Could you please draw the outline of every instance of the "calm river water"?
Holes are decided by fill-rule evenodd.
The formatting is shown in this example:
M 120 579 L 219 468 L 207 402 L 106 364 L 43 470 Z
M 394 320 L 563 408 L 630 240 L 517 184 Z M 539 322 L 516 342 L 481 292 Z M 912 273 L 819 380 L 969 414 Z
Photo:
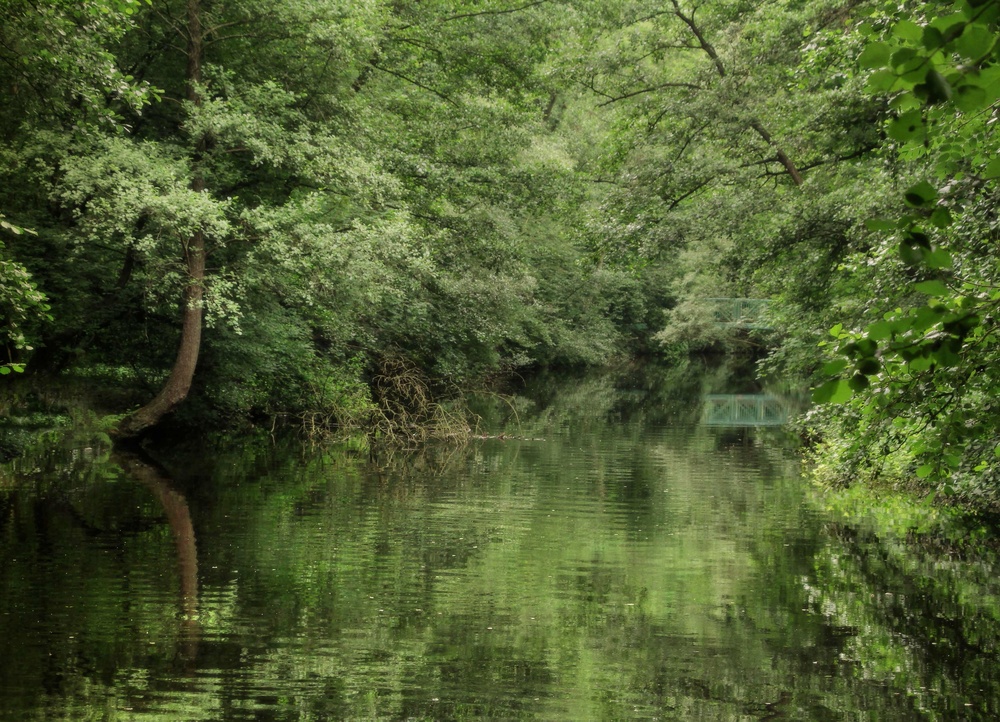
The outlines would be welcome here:
M 724 373 L 688 369 L 535 383 L 511 404 L 483 404 L 484 431 L 508 436 L 378 460 L 340 450 L 313 451 L 267 438 L 153 451 L 160 464 L 88 448 L 17 460 L 0 472 L 0 720 L 410 720 L 499 719 L 576 720 L 913 720 L 994 719 L 1000 716 L 1000 578 L 994 557 L 963 558 L 931 543 L 916 547 L 830 517 L 815 501 L 775 417 L 788 400 L 782 393 L 729 384 Z

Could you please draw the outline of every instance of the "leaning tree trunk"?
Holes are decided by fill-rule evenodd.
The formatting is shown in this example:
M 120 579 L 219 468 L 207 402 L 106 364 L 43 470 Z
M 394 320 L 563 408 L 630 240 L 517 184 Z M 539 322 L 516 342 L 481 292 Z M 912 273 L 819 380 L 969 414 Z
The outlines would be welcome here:
M 138 436 L 161 421 L 163 417 L 175 409 L 188 395 L 199 356 L 203 324 L 203 302 L 205 275 L 205 237 L 199 230 L 184 242 L 184 255 L 188 279 L 182 302 L 182 331 L 176 358 L 170 374 L 162 389 L 153 400 L 124 419 L 118 427 L 118 435 L 125 438 Z M 187 98 L 194 106 L 201 106 L 200 86 L 202 75 L 203 47 L 200 0 L 187 0 L 187 66 L 186 70 Z M 207 140 L 203 137 L 196 140 L 196 152 L 193 159 L 196 169 L 191 185 L 192 191 L 205 192 L 205 180 L 197 167 L 207 147 Z
M 124 419 L 118 427 L 118 435 L 125 438 L 137 436 L 159 423 L 164 416 L 174 410 L 186 397 L 190 389 L 199 356 L 203 322 L 203 309 L 202 304 L 205 274 L 205 245 L 203 236 L 199 231 L 186 243 L 186 260 L 188 280 L 183 299 L 183 321 L 180 341 L 175 361 L 167 381 L 154 399 Z

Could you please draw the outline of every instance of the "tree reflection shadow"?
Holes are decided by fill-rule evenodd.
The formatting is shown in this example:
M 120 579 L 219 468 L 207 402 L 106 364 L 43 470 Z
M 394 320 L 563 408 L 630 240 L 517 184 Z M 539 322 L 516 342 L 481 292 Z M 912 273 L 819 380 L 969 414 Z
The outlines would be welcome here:
M 201 635 L 201 627 L 198 615 L 198 565 L 196 539 L 189 507 L 185 495 L 178 490 L 165 470 L 140 451 L 115 450 L 111 459 L 118 464 L 128 476 L 145 486 L 157 500 L 163 509 L 175 544 L 180 584 L 180 658 L 189 664 L 196 659 Z

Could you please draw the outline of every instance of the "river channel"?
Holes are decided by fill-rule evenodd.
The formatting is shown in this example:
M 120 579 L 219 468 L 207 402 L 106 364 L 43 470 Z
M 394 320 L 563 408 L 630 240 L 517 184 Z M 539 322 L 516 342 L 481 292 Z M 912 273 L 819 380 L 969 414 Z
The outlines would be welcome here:
M 482 400 L 483 437 L 466 444 L 370 458 L 349 448 L 311 449 L 295 439 L 229 439 L 150 449 L 153 460 L 91 446 L 14 459 L 0 473 L 0 720 L 780 720 L 943 720 L 1000 718 L 1000 564 L 988 550 L 969 554 L 945 544 L 911 543 L 826 511 L 803 474 L 781 413 L 796 410 L 795 396 L 693 367 L 668 370 L 639 370 L 568 380 L 539 379 L 510 400 Z

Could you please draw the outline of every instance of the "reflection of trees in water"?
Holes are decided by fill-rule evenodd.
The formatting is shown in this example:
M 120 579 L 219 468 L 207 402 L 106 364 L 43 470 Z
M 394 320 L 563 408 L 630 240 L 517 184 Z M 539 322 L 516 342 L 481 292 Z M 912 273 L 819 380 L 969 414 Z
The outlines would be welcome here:
M 693 358 L 671 366 L 653 363 L 631 363 L 608 371 L 577 376 L 562 374 L 543 374 L 530 380 L 515 394 L 519 422 L 533 430 L 540 426 L 566 426 L 588 421 L 595 423 L 637 424 L 650 428 L 662 426 L 692 425 L 699 420 L 704 397 L 714 394 L 757 394 L 766 390 L 757 380 L 753 359 L 729 356 L 710 359 Z M 513 415 L 498 407 L 493 414 L 485 414 L 494 424 L 512 423 Z M 778 384 L 768 384 L 768 389 L 784 397 L 795 390 Z
M 147 457 L 137 452 L 116 451 L 112 458 L 125 471 L 126 475 L 143 484 L 152 494 L 164 511 L 175 545 L 180 584 L 182 658 L 193 661 L 196 657 L 201 630 L 198 618 L 198 563 L 195 533 L 189 507 L 185 496 L 175 488 L 164 470 Z
M 118 718 L 113 711 L 132 704 L 132 694 L 145 695 L 141 677 L 155 670 L 192 671 L 199 644 L 198 562 L 192 521 L 187 502 L 162 471 L 139 457 L 111 459 L 97 448 L 49 449 L 19 458 L 15 468 L 6 467 L 0 502 L 0 559 L 0 657 L 17 664 L 0 664 L 0 687 L 6 691 L 0 703 L 0 718 L 19 717 L 26 710 L 48 709 L 47 715 L 64 719 L 103 718 Z M 164 527 L 169 527 L 173 543 L 168 543 Z M 123 474 L 138 482 L 125 484 Z
M 900 687 L 923 707 L 947 714 L 948 699 L 965 697 L 978 703 L 966 711 L 966 719 L 995 719 L 1000 717 L 1000 680 L 996 675 L 997 656 L 1000 651 L 1000 592 L 996 572 L 998 564 L 995 553 L 984 552 L 978 560 L 964 560 L 954 550 L 926 549 L 839 523 L 826 524 L 828 543 L 813 575 L 812 603 L 831 619 L 855 630 L 848 654 L 867 677 Z M 870 592 L 862 597 L 852 592 L 860 586 Z
M 680 421 L 686 413 L 685 408 L 703 392 L 703 371 L 696 363 L 670 367 L 631 363 L 616 369 L 582 374 L 544 373 L 530 379 L 513 391 L 507 402 L 493 401 L 476 410 L 484 417 L 486 428 L 502 429 L 511 433 L 533 435 L 555 428 L 573 428 L 583 431 L 607 424 L 652 423 L 665 420 Z
M 192 719 L 215 719 L 223 709 L 272 720 L 296 715 L 277 700 L 293 699 L 297 712 L 318 718 L 478 718 L 595 719 L 662 717 L 680 719 L 875 718 L 900 721 L 922 714 L 912 698 L 893 697 L 893 691 L 930 682 L 951 693 L 974 680 L 959 668 L 961 655 L 993 650 L 1000 618 L 985 601 L 969 619 L 956 620 L 968 607 L 942 604 L 946 624 L 961 624 L 962 639 L 936 630 L 925 612 L 896 615 L 884 592 L 919 594 L 928 584 L 884 581 L 916 576 L 903 555 L 889 565 L 869 546 L 829 540 L 802 499 L 804 491 L 787 459 L 754 436 L 752 444 L 726 430 L 693 426 L 650 429 L 642 425 L 661 411 L 636 411 L 635 423 L 616 421 L 616 405 L 678 391 L 681 405 L 723 385 L 721 377 L 699 382 L 681 375 L 588 378 L 563 399 L 548 395 L 538 409 L 543 441 L 489 440 L 397 457 L 375 468 L 364 455 L 331 451 L 303 457 L 298 448 L 234 443 L 170 461 L 200 483 L 173 474 L 197 510 L 200 537 L 196 543 L 188 501 L 162 469 L 141 458 L 116 455 L 113 459 L 136 484 L 78 484 L 72 503 L 101 541 L 67 557 L 67 567 L 104 558 L 93 586 L 113 586 L 119 577 L 139 582 L 116 598 L 91 596 L 74 611 L 73 625 L 112 636 L 118 645 L 87 647 L 86 654 L 100 658 L 101 696 L 128 695 L 133 688 L 119 669 L 142 678 L 161 705 L 190 705 Z M 940 677 L 922 672 L 909 683 L 866 679 L 860 658 L 890 658 L 914 618 L 922 655 L 936 639 L 951 644 Z M 151 601 L 138 587 L 158 584 L 175 563 L 179 573 L 180 611 L 172 590 Z M 54 641 L 46 653 L 73 660 L 79 649 Z M 90 673 L 62 663 L 54 672 L 78 681 Z M 48 518 L 63 525 L 52 546 L 65 548 L 71 520 Z M 946 599 L 991 587 L 979 585 L 929 595 Z M 178 651 L 184 665 L 163 664 L 167 648 Z M 48 581 L 54 615 L 65 603 Z M 197 686 L 178 675 L 201 665 Z M 199 614 L 208 632 L 198 652 Z M 119 560 L 101 556 L 117 540 Z M 825 600 L 845 612 L 825 614 Z M 55 630 L 61 640 L 74 626 Z M 174 540 L 166 543 L 165 517 Z

